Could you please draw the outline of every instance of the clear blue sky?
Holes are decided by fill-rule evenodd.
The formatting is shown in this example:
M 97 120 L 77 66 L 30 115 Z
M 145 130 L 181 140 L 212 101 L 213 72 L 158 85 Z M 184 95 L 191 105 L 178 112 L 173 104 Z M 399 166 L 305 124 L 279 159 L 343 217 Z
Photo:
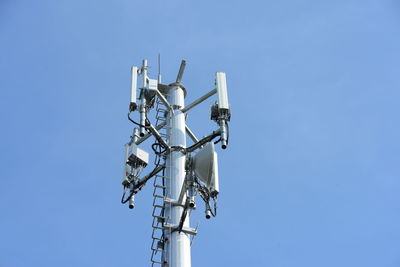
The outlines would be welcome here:
M 363 1 L 348 0 L 328 1 L 212 1 L 154 0 L 144 1 L 122 0 L 109 1 L 63 0 L 0 0 L 0 116 L 1 120 L 0 239 L 0 267 L 53 266 L 149 266 L 151 218 L 150 185 L 137 198 L 137 207 L 132 211 L 120 204 L 123 145 L 128 139 L 132 127 L 126 119 L 129 97 L 130 66 L 147 57 L 155 68 L 157 52 L 161 52 L 163 77 L 166 82 L 174 80 L 182 57 L 188 62 L 184 79 L 188 91 L 187 104 L 212 88 L 215 70 L 227 72 L 231 105 L 233 109 L 230 146 L 226 151 L 219 151 L 221 187 L 218 217 L 207 222 L 199 209 L 193 223 L 200 222 L 199 234 L 193 243 L 193 266 L 348 267 L 400 267 L 400 73 L 400 4 L 397 0 Z M 216 127 L 208 118 L 210 101 L 190 113 L 188 123 L 200 137 Z

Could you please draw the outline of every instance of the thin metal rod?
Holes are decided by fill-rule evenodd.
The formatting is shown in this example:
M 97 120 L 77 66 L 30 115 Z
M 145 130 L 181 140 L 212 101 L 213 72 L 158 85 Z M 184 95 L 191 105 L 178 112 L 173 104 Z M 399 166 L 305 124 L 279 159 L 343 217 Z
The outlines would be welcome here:
M 162 138 L 160 134 L 154 126 L 150 124 L 149 128 L 151 132 L 154 136 L 163 146 L 165 148 L 169 150 L 169 147 L 165 140 Z
M 141 125 L 145 125 L 146 117 L 146 100 L 144 91 L 146 87 L 147 73 L 147 68 L 148 68 L 147 64 L 147 60 L 143 60 L 142 69 L 142 79 L 141 100 L 139 111 L 140 113 L 140 123 Z M 141 126 L 140 129 L 140 136 L 144 136 L 145 134 L 145 128 Z
M 160 85 L 161 81 L 161 57 L 159 52 L 158 54 L 158 82 Z
M 209 135 L 205 137 L 199 141 L 195 144 L 191 146 L 186 149 L 186 152 L 192 152 L 198 148 L 199 148 L 208 142 L 212 141 L 213 139 L 221 134 L 221 131 L 219 130 L 215 131 L 214 131 Z
M 143 142 L 149 138 L 149 137 L 153 135 L 151 133 L 147 133 L 146 135 L 142 137 L 137 141 L 134 143 L 137 145 L 141 144 Z M 160 130 L 162 128 L 166 125 L 166 122 L 164 122 L 160 124 L 156 127 L 155 128 L 156 130 Z
M 186 195 L 187 185 L 186 187 L 187 179 L 187 175 L 186 175 L 180 192 L 179 197 L 176 203 L 179 205 L 184 205 L 183 201 L 184 199 L 185 193 Z
M 174 111 L 172 107 L 171 106 L 168 101 L 161 92 L 157 89 L 156 92 L 157 95 L 163 103 L 170 111 L 172 113 L 174 113 Z
M 198 139 L 188 126 L 186 124 L 185 129 L 186 127 L 186 132 L 195 144 L 196 143 L 199 141 Z
M 212 90 L 203 96 L 193 102 L 181 110 L 184 113 L 188 111 L 194 107 L 201 103 L 216 93 L 217 91 L 218 90 L 214 89 Z

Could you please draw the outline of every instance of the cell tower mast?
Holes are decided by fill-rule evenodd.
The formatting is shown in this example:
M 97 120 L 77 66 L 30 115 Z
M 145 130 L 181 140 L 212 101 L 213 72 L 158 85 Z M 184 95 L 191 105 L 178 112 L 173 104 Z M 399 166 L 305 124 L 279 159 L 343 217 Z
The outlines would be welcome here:
M 217 154 L 214 149 L 214 143 L 220 142 L 223 149 L 227 147 L 229 137 L 228 124 L 230 117 L 230 109 L 228 101 L 225 72 L 216 72 L 216 88 L 185 107 L 184 102 L 186 94 L 186 88 L 181 83 L 186 63 L 183 59 L 175 82 L 168 85 L 161 84 L 161 76 L 158 72 L 158 79 L 149 79 L 147 60 L 143 60 L 142 67 L 132 67 L 131 99 L 128 116 L 129 120 L 137 126 L 129 142 L 125 146 L 125 156 L 123 182 L 124 192 L 121 202 L 125 203 L 129 202 L 129 209 L 134 207 L 134 197 L 150 179 L 154 177 L 153 206 L 153 212 L 152 253 L 151 258 L 152 266 L 158 264 L 164 267 L 191 267 L 191 236 L 197 235 L 197 230 L 190 227 L 189 217 L 192 210 L 196 209 L 195 196 L 199 195 L 204 201 L 206 219 L 216 215 L 216 198 L 219 192 L 219 187 Z M 186 124 L 186 113 L 191 109 L 216 93 L 218 94 L 218 101 L 211 107 L 211 119 L 218 123 L 218 129 L 199 141 Z M 155 137 L 155 141 L 151 146 L 155 154 L 154 169 L 146 176 L 140 179 L 141 171 L 149 164 L 149 154 L 138 146 L 151 136 Z M 149 112 L 154 106 L 156 110 L 155 125 L 150 122 Z M 138 99 L 136 96 L 138 76 L 142 76 L 142 80 Z M 139 110 L 139 123 L 130 116 L 135 110 Z M 186 135 L 193 141 L 193 145 L 186 147 Z M 217 141 L 213 140 L 219 137 Z

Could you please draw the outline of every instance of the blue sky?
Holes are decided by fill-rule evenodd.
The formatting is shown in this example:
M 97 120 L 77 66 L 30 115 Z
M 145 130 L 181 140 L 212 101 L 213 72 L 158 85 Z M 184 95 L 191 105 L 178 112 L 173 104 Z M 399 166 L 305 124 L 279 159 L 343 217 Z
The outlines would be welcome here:
M 129 97 L 130 66 L 147 58 L 153 67 L 151 75 L 156 76 L 156 55 L 161 52 L 163 80 L 173 82 L 182 57 L 188 61 L 183 81 L 188 90 L 187 104 L 213 88 L 215 71 L 226 71 L 232 112 L 230 147 L 225 151 L 219 150 L 220 183 L 219 212 L 215 219 L 206 221 L 200 208 L 192 221 L 194 226 L 200 221 L 199 232 L 192 246 L 192 266 L 215 266 L 400 267 L 400 129 L 399 124 L 400 72 L 400 4 L 395 0 L 367 1 L 181 1 L 127 1 L 53 1 L 1 0 L 0 5 L 0 116 L 2 124 L 0 148 L 1 154 L 0 205 L 0 267 L 39 266 L 148 266 L 150 255 L 151 205 L 151 185 L 137 196 L 137 207 L 132 211 L 120 204 L 123 145 L 128 139 L 132 126 L 126 119 Z M 190 112 L 187 124 L 201 137 L 216 128 L 208 118 L 211 100 Z

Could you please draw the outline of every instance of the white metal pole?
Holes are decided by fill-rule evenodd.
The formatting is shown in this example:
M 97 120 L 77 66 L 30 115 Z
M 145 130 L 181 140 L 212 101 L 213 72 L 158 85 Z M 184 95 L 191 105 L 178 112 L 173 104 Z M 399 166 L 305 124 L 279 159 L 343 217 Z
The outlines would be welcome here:
M 181 110 L 184 106 L 184 89 L 178 85 L 174 85 L 170 87 L 168 95 L 168 100 L 170 104 L 175 110 L 175 112 L 170 114 L 167 125 L 169 134 L 169 146 L 171 147 L 175 146 L 186 147 L 186 132 L 185 115 Z M 167 262 L 167 267 L 191 267 L 191 262 L 190 239 L 189 235 L 183 232 L 173 231 L 166 242 L 164 258 Z M 167 157 L 167 172 L 168 179 L 166 184 L 167 186 L 168 197 L 173 200 L 178 200 L 185 177 L 185 156 L 181 151 L 172 149 L 171 150 Z M 182 206 L 167 205 L 166 214 L 169 218 L 168 223 L 174 226 L 180 225 L 179 224 L 183 210 Z M 182 227 L 189 227 L 189 214 L 188 214 Z
M 148 72 L 147 69 L 148 68 L 147 64 L 147 60 L 143 60 L 142 67 L 142 89 L 140 109 L 139 111 L 140 113 L 140 123 L 141 125 L 145 125 L 146 117 L 146 100 L 144 91 L 146 87 L 146 81 Z M 145 128 L 141 126 L 140 129 L 140 136 L 144 136 L 145 134 Z

